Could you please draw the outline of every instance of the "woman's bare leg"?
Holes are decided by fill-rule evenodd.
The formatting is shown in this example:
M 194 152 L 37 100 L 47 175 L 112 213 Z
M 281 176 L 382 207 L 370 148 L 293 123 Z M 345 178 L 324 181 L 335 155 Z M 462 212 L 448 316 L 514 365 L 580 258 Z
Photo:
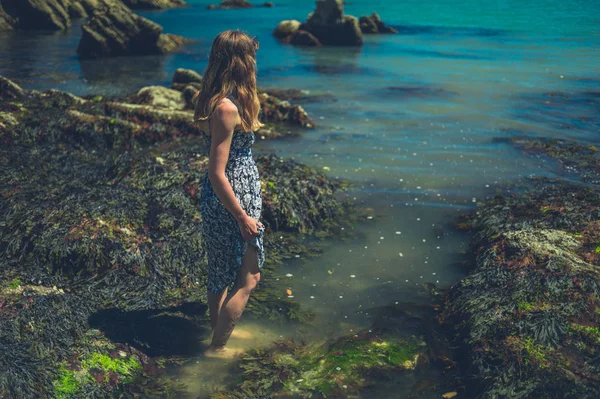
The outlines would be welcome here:
M 215 329 L 220 311 L 225 300 L 228 292 L 227 286 L 221 293 L 215 294 L 209 291 L 207 293 L 209 309 L 211 323 L 211 327 L 214 332 L 214 328 Z
M 260 272 L 258 266 L 256 249 L 250 243 L 243 259 L 241 268 L 237 276 L 236 282 L 232 290 L 224 301 L 218 316 L 217 323 L 213 335 L 212 342 L 207 352 L 223 350 L 228 341 L 235 326 L 242 314 L 246 305 L 250 295 L 260 280 Z

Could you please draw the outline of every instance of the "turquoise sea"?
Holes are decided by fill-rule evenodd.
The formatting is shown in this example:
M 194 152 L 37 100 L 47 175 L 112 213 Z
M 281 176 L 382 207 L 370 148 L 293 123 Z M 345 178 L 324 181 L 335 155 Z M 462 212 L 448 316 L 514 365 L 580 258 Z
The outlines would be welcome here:
M 470 239 L 447 228 L 459 212 L 475 208 L 477 203 L 523 178 L 564 173 L 551 163 L 523 154 L 494 138 L 521 134 L 574 139 L 597 145 L 600 141 L 600 0 L 401 0 L 350 0 L 344 10 L 355 17 L 377 11 L 384 21 L 400 30 L 398 35 L 367 36 L 363 48 L 296 48 L 279 44 L 270 33 L 281 19 L 305 20 L 314 7 L 314 1 L 278 0 L 275 7 L 240 10 L 206 10 L 207 1 L 189 0 L 190 8 L 140 13 L 164 26 L 165 31 L 197 40 L 176 54 L 160 57 L 135 57 L 79 62 L 75 51 L 81 34 L 78 23 L 68 32 L 3 34 L 0 38 L 0 73 L 31 89 L 57 88 L 79 94 L 124 94 L 155 84 L 168 86 L 176 68 L 187 68 L 204 71 L 212 38 L 223 29 L 240 28 L 259 39 L 259 87 L 264 88 L 299 88 L 321 96 L 322 100 L 304 105 L 319 127 L 296 138 L 276 142 L 258 141 L 255 152 L 268 151 L 292 158 L 352 182 L 350 197 L 372 211 L 355 240 L 340 242 L 333 240 L 322 257 L 296 260 L 285 265 L 282 290 L 291 289 L 296 300 L 316 311 L 323 327 L 321 334 L 348 333 L 369 324 L 362 309 L 397 302 L 427 301 L 422 285 L 428 281 L 446 287 L 457 282 L 466 272 L 459 266 Z M 201 358 L 176 371 L 190 386 L 190 395 L 197 395 L 218 384 L 222 368 L 214 366 L 210 375 Z M 241 324 L 261 334 L 252 347 L 294 332 L 242 318 Z

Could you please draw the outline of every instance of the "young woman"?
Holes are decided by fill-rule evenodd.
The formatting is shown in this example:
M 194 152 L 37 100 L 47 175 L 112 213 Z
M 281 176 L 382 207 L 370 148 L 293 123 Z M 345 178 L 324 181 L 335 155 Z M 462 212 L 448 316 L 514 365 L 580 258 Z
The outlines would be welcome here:
M 206 136 L 210 148 L 208 168 L 201 191 L 202 233 L 208 259 L 208 281 L 207 286 L 210 317 L 213 331 L 212 341 L 205 353 L 206 356 L 227 356 L 226 344 L 245 307 L 250 295 L 260 280 L 260 271 L 264 261 L 263 238 L 264 227 L 260 221 L 262 203 L 260 182 L 257 168 L 251 153 L 251 146 L 255 140 L 254 131 L 262 126 L 258 119 L 260 107 L 256 89 L 256 54 L 258 43 L 242 32 L 229 30 L 221 33 L 214 39 L 208 65 L 203 76 L 201 90 L 194 96 L 195 110 L 195 119 Z M 228 288 L 234 282 L 232 290 L 228 293 Z

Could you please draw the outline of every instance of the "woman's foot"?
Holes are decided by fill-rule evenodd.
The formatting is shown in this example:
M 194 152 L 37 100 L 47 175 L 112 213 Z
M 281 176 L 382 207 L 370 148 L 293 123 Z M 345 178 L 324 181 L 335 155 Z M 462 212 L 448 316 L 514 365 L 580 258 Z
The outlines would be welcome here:
M 229 359 L 241 354 L 244 350 L 237 348 L 216 347 L 209 346 L 204 353 L 204 357 L 214 358 Z

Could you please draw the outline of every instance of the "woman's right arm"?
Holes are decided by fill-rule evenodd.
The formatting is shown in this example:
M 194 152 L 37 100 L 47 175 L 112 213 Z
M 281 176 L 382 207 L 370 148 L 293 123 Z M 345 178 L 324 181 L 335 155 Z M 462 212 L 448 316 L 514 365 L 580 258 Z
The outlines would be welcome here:
M 225 172 L 226 165 L 228 160 L 231 143 L 234 131 L 239 121 L 239 115 L 237 107 L 233 104 L 229 102 L 222 102 L 216 109 L 211 119 L 211 145 L 208 168 L 209 170 L 208 175 L 215 193 L 224 206 L 234 217 L 238 222 L 243 238 L 247 241 L 258 234 L 258 226 L 263 226 L 260 222 L 250 217 L 243 209 L 237 199 Z

